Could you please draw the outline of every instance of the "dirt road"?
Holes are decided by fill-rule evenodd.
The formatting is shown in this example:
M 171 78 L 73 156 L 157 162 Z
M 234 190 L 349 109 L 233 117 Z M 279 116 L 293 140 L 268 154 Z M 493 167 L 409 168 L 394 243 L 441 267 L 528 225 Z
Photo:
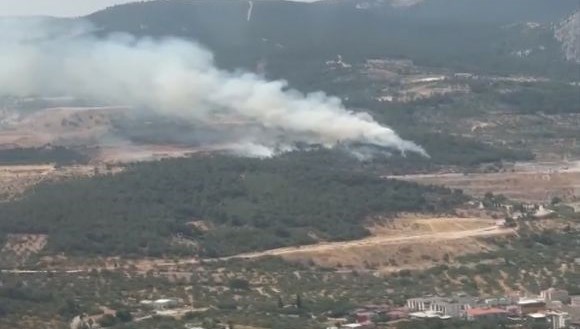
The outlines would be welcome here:
M 373 247 L 418 242 L 435 242 L 470 238 L 512 234 L 516 232 L 512 229 L 508 229 L 495 226 L 490 227 L 468 230 L 463 230 L 444 232 L 429 233 L 413 235 L 391 237 L 393 236 L 375 236 L 359 240 L 340 242 L 330 242 L 304 246 L 281 248 L 259 252 L 255 252 L 235 255 L 233 256 L 220 258 L 220 260 L 243 259 L 251 259 L 269 256 L 285 256 L 300 253 L 309 253 L 333 251 L 350 248 L 369 247 Z
M 356 251 L 366 253 L 366 249 L 382 249 L 379 247 L 391 246 L 395 249 L 402 245 L 419 245 L 431 243 L 435 243 L 441 246 L 449 244 L 454 241 L 460 241 L 471 238 L 515 234 L 514 230 L 495 226 L 490 223 L 483 227 L 470 228 L 468 219 L 454 226 L 442 225 L 450 223 L 460 222 L 460 219 L 451 220 L 439 219 L 432 219 L 435 223 L 431 223 L 426 227 L 431 227 L 438 224 L 442 224 L 439 230 L 444 229 L 444 231 L 401 231 L 397 233 L 377 232 L 372 236 L 364 239 L 340 242 L 328 242 L 302 246 L 281 248 L 257 252 L 245 253 L 221 258 L 203 259 L 203 262 L 225 261 L 236 259 L 254 259 L 269 256 L 277 256 L 286 257 L 326 253 L 333 253 L 342 254 L 348 251 Z M 146 273 L 151 270 L 165 269 L 165 271 L 177 270 L 179 266 L 199 264 L 200 258 L 184 258 L 177 260 L 169 261 L 165 259 L 144 259 L 128 265 L 138 272 Z M 0 272 L 16 274 L 23 274 L 48 273 L 48 270 L 35 270 L 7 269 Z M 95 266 L 89 268 L 81 268 L 51 269 L 50 272 L 68 273 L 70 274 L 87 272 Z M 108 270 L 127 270 L 126 266 L 115 267 L 111 265 L 101 267 Z M 182 272 L 170 272 L 177 274 Z M 422 223 L 421 219 L 417 223 Z

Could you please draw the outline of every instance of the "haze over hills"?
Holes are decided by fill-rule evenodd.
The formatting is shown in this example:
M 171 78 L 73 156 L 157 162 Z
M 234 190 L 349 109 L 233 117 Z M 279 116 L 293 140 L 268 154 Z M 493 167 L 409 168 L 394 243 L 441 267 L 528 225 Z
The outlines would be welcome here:
M 502 307 L 516 295 L 536 295 L 551 286 L 579 295 L 580 223 L 580 64 L 579 60 L 577 0 L 326 0 L 309 3 L 271 0 L 173 0 L 140 2 L 112 7 L 79 19 L 46 18 L 0 19 L 0 290 L 0 328 L 70 328 L 157 329 L 317 329 L 343 326 L 336 321 L 374 322 L 376 329 L 485 329 L 528 325 L 526 317 L 472 321 L 454 313 L 450 320 L 414 320 L 405 306 L 406 299 L 423 296 L 473 296 L 473 308 Z M 568 312 L 567 300 L 549 306 Z M 569 314 L 580 322 L 580 309 Z
M 311 60 L 334 58 L 338 53 L 352 60 L 384 56 L 407 57 L 428 65 L 451 65 L 466 70 L 512 70 L 516 73 L 565 73 L 570 68 L 562 61 L 563 57 L 551 30 L 553 25 L 568 17 L 578 7 L 575 1 L 514 0 L 508 1 L 465 1 L 432 0 L 405 7 L 393 7 L 388 2 L 356 1 L 323 1 L 309 4 L 278 1 L 255 1 L 251 9 L 247 1 L 164 1 L 116 6 L 87 17 L 105 32 L 124 31 L 139 35 L 170 35 L 194 39 L 209 47 L 216 55 L 218 62 L 231 67 L 245 66 L 253 69 L 259 60 L 279 61 L 287 65 L 294 60 L 302 62 L 304 66 Z M 547 49 L 527 58 L 515 58 L 510 54 L 528 45 Z M 533 31 L 510 28 L 510 25 L 528 22 L 540 23 Z M 171 22 L 158 18 L 172 16 Z M 429 31 L 429 37 L 425 37 L 425 31 Z
M 578 11 L 568 19 L 562 22 L 560 26 L 556 28 L 556 38 L 562 42 L 562 45 L 566 58 L 571 61 L 575 61 L 580 63 L 580 11 Z

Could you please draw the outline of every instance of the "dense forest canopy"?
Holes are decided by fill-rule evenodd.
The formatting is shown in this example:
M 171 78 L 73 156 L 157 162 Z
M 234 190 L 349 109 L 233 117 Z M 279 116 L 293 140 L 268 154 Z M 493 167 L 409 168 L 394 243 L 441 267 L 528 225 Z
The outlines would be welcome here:
M 172 236 L 180 235 L 200 244 L 201 252 L 211 257 L 247 251 L 314 242 L 318 239 L 338 240 L 359 238 L 367 235 L 363 222 L 371 215 L 392 215 L 402 211 L 447 211 L 466 199 L 460 192 L 434 187 L 423 187 L 410 183 L 381 179 L 373 175 L 341 169 L 342 165 L 324 161 L 335 157 L 320 155 L 314 151 L 261 160 L 219 156 L 198 157 L 187 159 L 177 159 L 133 165 L 123 173 L 93 178 L 79 178 L 65 182 L 41 185 L 19 201 L 0 205 L 0 231 L 4 233 L 38 233 L 49 234 L 49 249 L 71 253 L 116 254 L 140 254 L 159 255 L 172 252 L 193 252 L 192 248 L 169 243 Z M 190 223 L 204 220 L 209 229 L 205 231 Z

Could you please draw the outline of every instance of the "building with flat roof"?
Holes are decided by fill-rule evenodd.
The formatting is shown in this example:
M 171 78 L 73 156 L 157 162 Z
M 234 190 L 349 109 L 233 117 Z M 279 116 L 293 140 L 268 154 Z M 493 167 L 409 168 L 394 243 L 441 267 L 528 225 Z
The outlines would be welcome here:
M 570 320 L 570 317 L 568 313 L 564 312 L 559 312 L 551 311 L 547 313 L 546 313 L 549 325 L 549 329 L 558 329 L 567 328 L 569 324 Z
M 414 298 L 407 300 L 406 306 L 410 311 L 421 312 L 435 312 L 446 316 L 457 317 L 461 317 L 465 316 L 465 312 L 478 304 L 478 299 L 468 296 L 444 297 L 439 297 L 430 297 Z
M 522 299 L 516 304 L 518 305 L 520 309 L 520 313 L 523 315 L 536 314 L 547 311 L 546 310 L 546 303 L 544 300 L 538 299 Z
M 541 292 L 540 296 L 545 302 L 558 301 L 562 302 L 566 302 L 570 299 L 569 294 L 567 290 L 552 288 L 547 289 Z
M 467 319 L 470 320 L 492 320 L 503 319 L 507 318 L 508 311 L 498 308 L 471 308 L 466 311 Z
M 452 317 L 448 315 L 441 314 L 440 312 L 428 311 L 422 311 L 418 312 L 414 312 L 409 314 L 410 319 L 440 319 L 444 320 L 451 319 Z

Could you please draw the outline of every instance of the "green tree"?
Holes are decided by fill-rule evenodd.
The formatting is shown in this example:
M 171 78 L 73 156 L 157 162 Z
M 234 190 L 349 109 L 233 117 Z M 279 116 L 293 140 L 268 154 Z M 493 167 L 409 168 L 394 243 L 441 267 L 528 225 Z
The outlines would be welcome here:
M 121 322 L 131 322 L 133 319 L 133 317 L 131 313 L 127 310 L 118 310 L 115 315 L 117 319 Z
M 229 286 L 231 289 L 238 290 L 249 290 L 250 288 L 250 284 L 247 280 L 239 278 L 235 278 L 230 281 Z

